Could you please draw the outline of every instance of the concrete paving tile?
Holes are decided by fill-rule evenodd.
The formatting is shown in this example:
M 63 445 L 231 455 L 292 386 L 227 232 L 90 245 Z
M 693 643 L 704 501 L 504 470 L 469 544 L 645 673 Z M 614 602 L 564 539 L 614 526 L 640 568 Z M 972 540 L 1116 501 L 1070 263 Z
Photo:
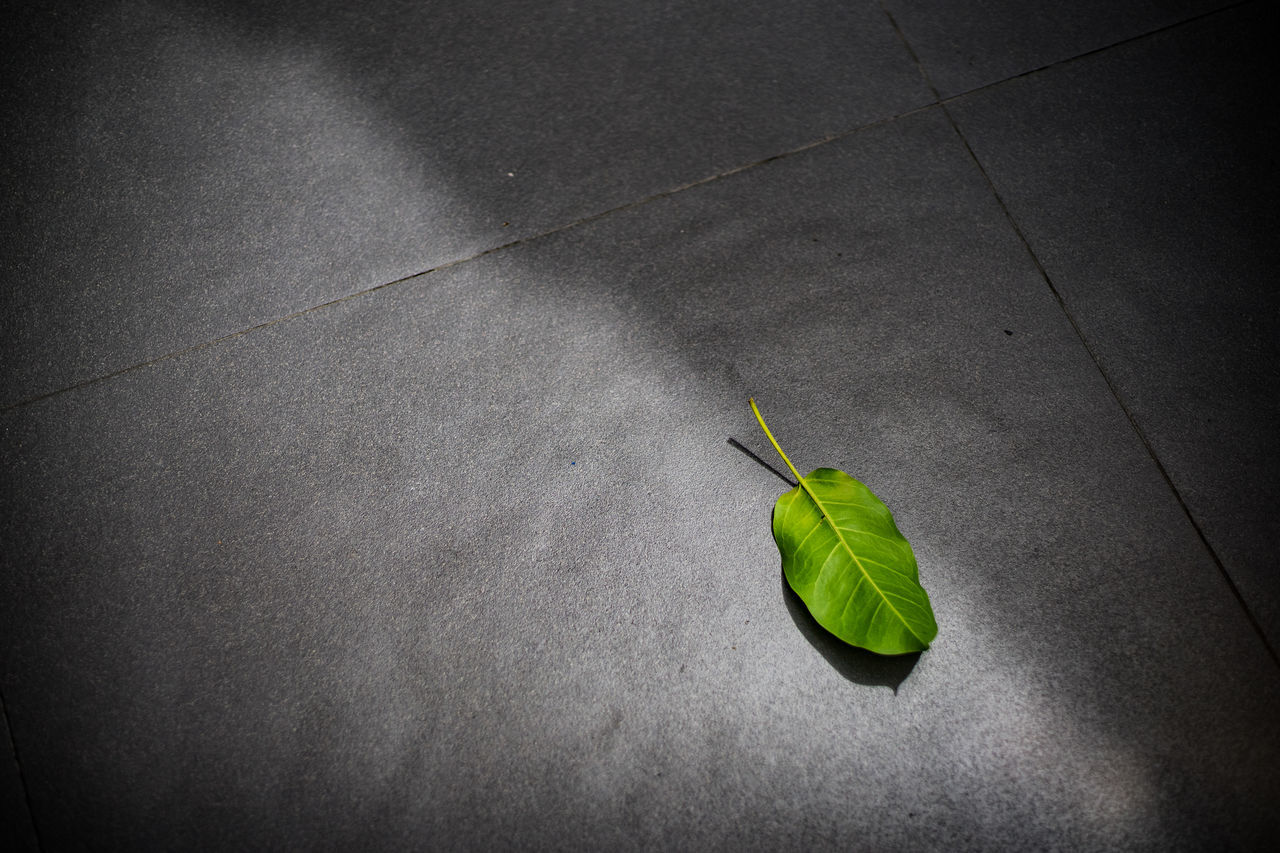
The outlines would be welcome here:
M 161 3 L 129 0 L 106 5 L 30 4 L 6 21 L 0 130 L 6 210 L 3 227 L 4 285 L 0 292 L 0 359 L 5 365 L 0 407 L 99 376 L 770 156 L 927 103 L 931 97 L 884 14 L 872 1 L 812 0 L 782 6 L 757 0 L 707 3 L 519 2 L 217 2 Z
M 1260 847 L 1277 833 L 1280 676 L 940 111 L 930 110 L 797 155 L 1 414 L 0 556 L 12 593 L 0 599 L 3 689 L 48 847 L 90 837 L 107 847 L 874 849 L 904 850 Z M 942 628 L 936 645 L 913 661 L 878 661 L 820 640 L 784 591 L 768 517 L 785 485 L 727 440 L 767 455 L 745 400 L 750 392 L 797 464 L 848 469 L 887 501 L 914 546 Z
M 1280 293 L 1275 286 L 1280 260 L 1280 173 L 1276 159 L 1280 130 L 1274 111 L 1260 107 L 1276 98 L 1265 8 L 1247 5 L 1100 55 L 965 98 L 953 105 L 956 117 L 1194 515 L 1274 645 L 1280 645 L 1280 581 L 1274 556 L 1280 551 L 1280 433 Z
M 975 3 L 952 0 L 884 0 L 883 6 L 889 10 L 943 98 L 952 96 L 1115 44 L 1229 5 L 1225 0 L 1088 0 L 1063 4 L 1046 0 L 981 0 Z

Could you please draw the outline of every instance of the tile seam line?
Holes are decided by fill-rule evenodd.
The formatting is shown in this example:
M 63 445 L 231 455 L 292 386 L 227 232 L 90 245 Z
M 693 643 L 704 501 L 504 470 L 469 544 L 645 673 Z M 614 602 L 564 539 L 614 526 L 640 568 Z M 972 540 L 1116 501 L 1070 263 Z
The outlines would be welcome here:
M 3 718 L 11 752 L 18 771 L 19 781 L 22 785 L 23 799 L 27 809 L 27 816 L 36 839 L 37 850 L 43 850 L 44 848 L 31 797 L 17 746 L 12 723 L 7 713 L 7 705 L 3 696 L 3 692 L 0 692 L 0 714 Z
M 962 92 L 943 97 L 934 89 L 938 97 L 938 105 L 945 106 L 956 100 L 980 93 L 1016 80 L 1092 57 L 1098 54 L 1117 48 L 1225 13 L 1260 2 L 1260 0 L 1240 0 L 1236 2 L 1200 13 L 1099 47 L 988 83 L 980 85 Z M 906 43 L 905 35 L 898 29 L 899 37 Z M 885 8 L 885 14 L 893 20 L 892 15 Z M 923 64 L 917 60 L 923 74 Z M 908 46 L 914 58 L 916 53 Z M 881 6 L 884 10 L 884 0 L 881 0 Z
M 272 326 L 386 289 L 402 285 L 427 276 L 594 222 L 598 220 L 740 174 L 776 161 L 782 160 L 858 134 L 939 107 L 935 97 L 934 101 L 842 131 L 826 135 L 764 158 L 739 165 L 551 227 L 546 230 L 481 250 L 393 280 L 368 287 L 265 321 L 53 390 L 30 396 L 0 407 L 0 415 L 58 396 L 98 384 L 120 376 L 215 346 Z
M 1105 368 L 1103 362 L 1034 249 L 947 106 L 955 98 L 941 99 L 925 67 L 883 1 L 879 4 L 905 48 L 916 62 L 919 72 L 937 99 L 936 105 L 941 109 L 949 124 L 971 159 L 1059 307 L 1148 456 L 1156 468 L 1195 534 L 1233 596 L 1246 619 L 1275 665 L 1280 669 L 1280 657 L 1219 555 L 1208 539 L 1166 467 L 1162 462 L 1124 397 Z M 1230 9 L 1249 4 L 1253 0 L 1247 0 L 1116 43 L 1123 44 Z M 1112 45 L 1075 57 L 1080 58 L 1117 46 Z M 1064 60 L 1046 67 L 1072 61 Z
M 945 105 L 940 105 L 964 147 L 987 183 L 992 194 L 1056 302 L 1131 428 L 1191 527 L 1204 550 L 1208 554 L 1250 625 L 1275 665 L 1280 669 L 1280 657 L 1219 555 L 1211 543 L 1132 410 L 1105 367 L 1103 361 L 1046 269 L 992 181 Z

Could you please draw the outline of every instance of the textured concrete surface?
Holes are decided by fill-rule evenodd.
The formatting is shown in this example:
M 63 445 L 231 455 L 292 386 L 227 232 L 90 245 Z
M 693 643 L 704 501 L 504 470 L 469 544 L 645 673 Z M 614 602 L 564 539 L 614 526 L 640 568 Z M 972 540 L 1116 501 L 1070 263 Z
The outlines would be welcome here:
M 10 836 L 39 849 L 1270 849 L 1280 837 L 1280 683 L 1273 618 L 1275 312 L 1271 278 L 1275 124 L 1256 114 L 1260 2 L 1222 10 L 1138 4 L 1053 39 L 1032 19 L 1051 5 L 1002 12 L 1003 26 L 1027 35 L 1028 55 L 991 57 L 995 86 L 937 105 L 951 61 L 914 42 L 907 5 L 813 3 L 775 9 L 753 4 L 370 4 L 249 12 L 232 3 L 122 4 L 25 23 L 24 90 L 7 94 L 6 178 L 24 201 L 6 222 L 5 407 L 0 413 L 0 685 L 10 736 L 1 777 Z M 834 642 L 785 588 L 768 524 L 780 467 L 745 404 L 752 394 L 800 469 L 836 466 L 864 480 L 891 508 L 914 548 L 941 627 L 935 646 L 916 657 L 881 659 Z M 487 174 L 505 146 L 526 160 L 513 176 Z M 962 55 L 997 51 L 959 28 Z M 218 188 L 204 219 L 200 183 Z
M 1269 66 L 1273 43 L 1266 9 L 1247 7 L 1163 32 L 1113 51 L 961 99 L 952 108 L 962 129 L 1160 460 L 1271 639 L 1280 644 L 1280 581 L 1276 556 L 1280 551 L 1280 368 L 1280 289 L 1275 286 L 1280 265 L 1280 177 L 1273 144 L 1280 136 L 1280 118 L 1258 106 L 1280 95 Z
M 709 3 L 525 2 L 478 4 L 464 0 L 353 3 L 157 2 L 127 0 L 105 4 L 53 3 L 15 14 L 5 50 L 2 143 L 6 151 L 5 194 L 23 201 L 6 223 L 0 356 L 7 365 L 2 406 L 161 356 L 699 180 L 928 103 L 929 91 L 876 3 L 829 0 L 788 5 L 748 0 Z

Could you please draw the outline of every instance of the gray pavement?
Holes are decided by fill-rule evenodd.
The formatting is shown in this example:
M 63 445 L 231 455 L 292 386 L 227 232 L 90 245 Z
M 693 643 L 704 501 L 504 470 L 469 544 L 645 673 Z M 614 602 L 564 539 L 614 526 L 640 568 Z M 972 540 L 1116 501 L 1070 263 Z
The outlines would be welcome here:
M 19 849 L 1271 850 L 1280 840 L 1280 523 L 1280 324 L 1276 97 L 1268 3 L 596 2 L 128 2 L 9 12 L 3 55 L 4 290 L 0 291 L 0 734 L 4 838 Z M 836 466 L 865 481 L 890 507 L 915 550 L 941 632 L 921 655 L 879 659 L 825 635 L 786 587 L 768 525 L 781 467 L 747 409 L 752 394 L 800 470 Z

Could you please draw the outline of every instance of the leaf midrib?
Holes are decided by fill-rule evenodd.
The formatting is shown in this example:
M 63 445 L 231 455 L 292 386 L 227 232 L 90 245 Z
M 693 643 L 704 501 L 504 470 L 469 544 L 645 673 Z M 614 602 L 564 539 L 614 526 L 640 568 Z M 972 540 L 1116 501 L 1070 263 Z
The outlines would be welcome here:
M 797 477 L 800 485 L 804 492 L 814 503 L 821 515 L 819 523 L 825 521 L 835 533 L 837 538 L 864 577 L 870 584 L 885 605 L 889 607 L 912 635 L 922 643 L 927 642 L 914 629 L 911 623 L 892 603 L 884 591 L 880 588 L 845 538 L 840 528 L 834 523 L 822 502 L 809 486 L 804 477 Z

